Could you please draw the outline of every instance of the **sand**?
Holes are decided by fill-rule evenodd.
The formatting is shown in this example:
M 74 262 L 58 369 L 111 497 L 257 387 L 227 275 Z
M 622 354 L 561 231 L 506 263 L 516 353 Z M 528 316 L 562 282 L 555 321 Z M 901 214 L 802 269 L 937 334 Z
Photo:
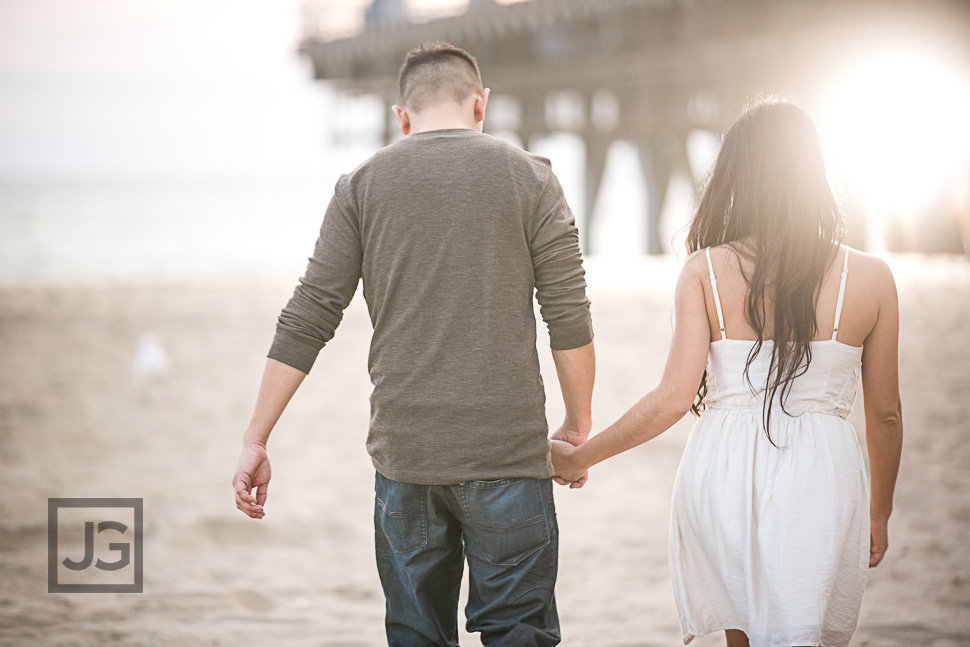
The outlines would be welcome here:
M 369 646 L 383 644 L 383 602 L 373 557 L 372 501 L 373 471 L 363 446 L 368 418 L 366 357 L 370 328 L 360 294 L 269 441 L 274 473 L 265 520 L 250 520 L 235 509 L 230 481 L 277 314 L 293 287 L 288 283 L 79 286 L 9 286 L 0 288 L 0 626 L 0 645 L 218 645 Z M 970 260 L 964 257 L 893 257 L 902 306 L 901 372 L 905 427 L 904 454 L 886 561 L 871 574 L 854 646 L 970 645 L 970 343 Z M 668 506 L 672 482 L 692 421 L 688 418 L 654 441 L 596 468 L 586 489 L 556 491 L 562 543 L 559 600 L 565 646 L 657 646 L 681 644 L 667 569 Z M 590 264 L 590 290 L 597 333 L 598 377 L 595 398 L 596 426 L 607 425 L 657 382 L 669 346 L 674 260 Z M 125 594 L 52 594 L 47 591 L 47 499 L 51 497 L 143 497 L 145 513 L 144 593 Z M 166 377 L 135 384 L 131 371 L 138 337 L 146 331 L 158 335 L 172 365 Z M 549 353 L 542 355 L 553 425 L 562 411 Z M 700 647 L 724 644 L 720 635 L 694 641 Z M 851 420 L 862 434 L 861 398 Z M 462 645 L 480 644 L 464 634 Z

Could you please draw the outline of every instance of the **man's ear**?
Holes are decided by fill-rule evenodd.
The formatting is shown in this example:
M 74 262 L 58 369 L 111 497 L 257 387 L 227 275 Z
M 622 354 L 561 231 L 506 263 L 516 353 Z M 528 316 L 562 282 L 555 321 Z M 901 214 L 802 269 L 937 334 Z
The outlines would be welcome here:
M 475 123 L 483 123 L 487 101 L 490 94 L 490 88 L 484 88 L 481 94 L 476 94 L 474 105 L 474 113 Z
M 411 127 L 409 118 L 405 110 L 401 108 L 397 105 L 393 105 L 392 108 L 394 115 L 399 124 L 402 134 L 405 136 L 409 134 Z

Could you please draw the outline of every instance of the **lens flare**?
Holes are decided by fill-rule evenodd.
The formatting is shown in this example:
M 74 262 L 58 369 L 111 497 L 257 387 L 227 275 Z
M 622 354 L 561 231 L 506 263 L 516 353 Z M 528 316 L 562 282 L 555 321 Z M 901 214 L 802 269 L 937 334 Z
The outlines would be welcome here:
M 834 89 L 828 114 L 822 124 L 822 135 L 835 172 L 843 184 L 853 187 L 872 209 L 884 211 L 910 212 L 936 201 L 955 174 L 966 168 L 970 155 L 970 79 L 947 62 L 920 50 L 899 49 L 864 58 L 844 76 Z

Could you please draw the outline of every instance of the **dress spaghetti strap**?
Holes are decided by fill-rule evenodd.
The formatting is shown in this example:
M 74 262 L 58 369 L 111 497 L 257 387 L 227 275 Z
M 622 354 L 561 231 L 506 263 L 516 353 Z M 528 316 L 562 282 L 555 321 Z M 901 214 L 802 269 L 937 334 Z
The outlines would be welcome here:
M 848 264 L 849 248 L 845 247 L 844 261 L 843 268 L 841 275 L 840 286 L 838 297 L 833 329 L 831 340 L 836 340 L 837 335 L 839 328 L 844 299 L 844 294 L 848 270 Z
M 726 339 L 724 321 L 717 285 L 710 254 L 710 246 L 705 249 L 707 262 L 709 269 L 710 281 L 712 288 L 719 325 L 719 329 L 722 339 Z M 841 297 L 840 299 L 840 308 L 841 306 Z

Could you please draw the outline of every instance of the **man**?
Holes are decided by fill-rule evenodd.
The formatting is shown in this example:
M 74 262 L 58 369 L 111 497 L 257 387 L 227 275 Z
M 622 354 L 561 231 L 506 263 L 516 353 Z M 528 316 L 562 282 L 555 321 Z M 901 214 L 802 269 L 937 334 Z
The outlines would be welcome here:
M 544 392 L 537 359 L 533 291 L 547 324 L 566 409 L 566 420 L 552 437 L 579 444 L 590 431 L 594 360 L 591 323 L 576 225 L 548 161 L 481 133 L 488 94 L 473 56 L 445 43 L 412 49 L 399 71 L 400 105 L 392 108 L 406 138 L 385 148 L 338 181 L 304 277 L 281 314 L 234 480 L 237 507 L 253 518 L 262 518 L 270 472 L 265 443 L 279 416 L 337 326 L 361 279 L 374 330 L 368 364 L 373 388 L 367 447 L 376 470 L 375 531 L 378 569 L 386 597 L 386 629 L 389 645 L 457 645 L 457 603 L 465 555 L 469 566 L 468 631 L 479 631 L 486 646 L 556 645 L 561 640 L 554 596 L 558 548 Z

